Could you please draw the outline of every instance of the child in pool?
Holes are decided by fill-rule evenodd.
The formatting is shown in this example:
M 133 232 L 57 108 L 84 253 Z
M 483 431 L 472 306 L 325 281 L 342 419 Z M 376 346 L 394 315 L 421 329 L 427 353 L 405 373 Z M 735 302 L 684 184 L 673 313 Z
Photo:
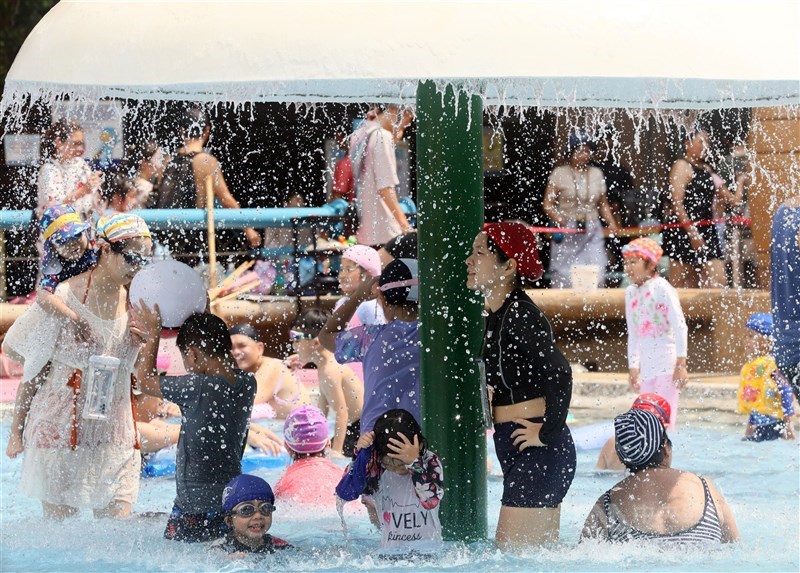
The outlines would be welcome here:
M 331 408 L 335 414 L 335 422 L 331 450 L 337 456 L 353 457 L 355 445 L 360 434 L 360 420 L 364 399 L 364 385 L 349 366 L 338 363 L 333 353 L 322 346 L 318 339 L 319 332 L 330 317 L 330 313 L 319 309 L 308 309 L 295 321 L 289 334 L 299 362 L 303 364 L 312 363 L 317 367 L 319 391 L 319 408 L 325 416 Z
M 637 392 L 654 393 L 664 397 L 671 406 L 670 431 L 675 429 L 680 390 L 689 382 L 686 365 L 688 330 L 676 290 L 664 279 L 657 274 L 656 268 L 663 253 L 661 248 L 652 238 L 642 237 L 632 241 L 622 250 L 625 272 L 632 283 L 626 290 L 626 319 L 628 330 L 629 385 Z
M 793 396 L 790 384 L 777 368 L 774 358 L 771 354 L 772 316 L 768 313 L 759 313 L 750 317 L 746 324 L 748 329 L 747 350 L 748 356 L 753 357 L 741 370 L 740 385 L 737 394 L 739 413 L 749 414 L 745 435 L 745 440 L 757 442 L 781 439 L 791 440 L 795 438 L 792 420 L 794 415 Z
M 43 256 L 41 268 L 42 275 L 37 286 L 37 302 L 49 313 L 80 324 L 77 334 L 86 340 L 90 336 L 89 327 L 58 297 L 54 293 L 60 283 L 72 277 L 87 271 L 97 264 L 97 250 L 93 241 L 89 237 L 89 228 L 70 205 L 56 205 L 46 210 L 39 221 L 43 237 Z
M 382 549 L 429 553 L 436 550 L 440 545 L 442 538 L 439 517 L 439 504 L 444 494 L 442 465 L 439 457 L 427 448 L 427 443 L 421 432 L 421 428 L 411 413 L 400 408 L 383 413 L 375 423 L 373 431 L 362 434 L 357 446 L 359 450 L 373 447 L 372 453 L 366 460 L 366 480 L 362 500 L 369 512 L 372 523 L 382 531 Z
M 223 490 L 222 502 L 225 524 L 230 528 L 226 536 L 213 542 L 209 548 L 224 551 L 232 557 L 240 557 L 250 553 L 274 553 L 278 550 L 293 548 L 291 544 L 267 533 L 272 526 L 272 515 L 275 510 L 275 498 L 269 484 L 260 477 L 246 474 L 242 474 L 230 481 Z
M 311 406 L 301 406 L 291 411 L 284 424 L 284 447 L 293 460 L 275 486 L 275 496 L 280 500 L 306 505 L 325 506 L 333 507 L 335 503 L 334 490 L 341 477 L 344 470 L 326 457 L 326 448 L 330 445 L 328 423 L 326 417 L 318 408 Z
M 132 331 L 143 341 L 138 364 L 138 376 L 142 391 L 153 396 L 167 399 L 180 407 L 182 417 L 176 457 L 176 499 L 164 533 L 166 539 L 188 542 L 201 542 L 216 539 L 225 531 L 224 516 L 219 511 L 225 486 L 232 478 L 241 474 L 241 465 L 256 388 L 254 374 L 237 369 L 227 328 L 219 317 L 206 313 L 193 313 L 181 326 L 177 339 L 187 374 L 183 376 L 159 376 L 156 367 L 156 355 L 162 329 L 159 307 L 151 309 L 141 301 L 136 311 L 137 325 Z

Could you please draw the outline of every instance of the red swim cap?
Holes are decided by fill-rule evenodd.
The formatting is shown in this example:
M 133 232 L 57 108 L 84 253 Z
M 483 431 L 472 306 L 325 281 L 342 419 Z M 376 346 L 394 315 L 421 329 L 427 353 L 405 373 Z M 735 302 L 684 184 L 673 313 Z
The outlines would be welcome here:
M 643 393 L 636 398 L 631 408 L 647 411 L 657 416 L 665 427 L 668 425 L 671 417 L 671 408 L 669 402 L 663 397 L 655 393 Z
M 539 279 L 543 273 L 543 267 L 538 254 L 538 243 L 535 235 L 525 224 L 516 222 L 503 222 L 499 223 L 488 223 L 484 225 L 483 230 L 503 252 L 508 258 L 516 261 L 517 274 L 522 277 L 534 281 Z

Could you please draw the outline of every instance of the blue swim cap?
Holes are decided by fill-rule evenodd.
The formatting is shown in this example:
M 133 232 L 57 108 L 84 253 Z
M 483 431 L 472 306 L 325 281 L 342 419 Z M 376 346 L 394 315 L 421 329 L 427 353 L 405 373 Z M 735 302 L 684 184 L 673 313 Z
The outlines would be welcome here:
M 259 477 L 247 474 L 242 474 L 230 481 L 225 487 L 223 491 L 222 501 L 223 509 L 228 514 L 239 504 L 246 501 L 261 501 L 273 503 L 275 500 L 273 492 L 269 484 L 263 479 Z
M 766 336 L 771 336 L 773 330 L 772 321 L 772 317 L 770 313 L 758 313 L 753 315 L 746 321 L 746 327 L 749 329 L 754 331 L 759 334 Z

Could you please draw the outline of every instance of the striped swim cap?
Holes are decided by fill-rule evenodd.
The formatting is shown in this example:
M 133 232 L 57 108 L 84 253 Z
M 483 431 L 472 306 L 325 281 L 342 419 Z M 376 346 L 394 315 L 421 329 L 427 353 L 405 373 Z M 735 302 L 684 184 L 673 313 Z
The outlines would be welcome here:
M 638 409 L 632 409 L 614 418 L 614 422 L 616 451 L 621 461 L 627 466 L 640 466 L 651 460 L 655 454 L 660 451 L 666 436 L 664 426 L 659 417 L 649 411 Z
M 113 243 L 134 238 L 150 238 L 151 236 L 148 226 L 140 216 L 129 213 L 117 213 L 109 216 L 100 218 L 97 224 L 97 237 L 109 243 Z

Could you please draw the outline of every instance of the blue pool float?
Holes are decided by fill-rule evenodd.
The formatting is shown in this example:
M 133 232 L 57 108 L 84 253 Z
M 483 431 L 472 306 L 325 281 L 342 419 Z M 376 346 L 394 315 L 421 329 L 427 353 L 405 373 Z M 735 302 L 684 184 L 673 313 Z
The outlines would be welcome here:
M 261 451 L 248 448 L 242 459 L 242 473 L 251 473 L 258 470 L 283 468 L 291 462 L 288 454 L 282 453 L 276 456 L 266 454 Z M 141 475 L 146 478 L 165 477 L 174 477 L 176 472 L 175 448 L 169 448 L 158 452 L 149 458 L 143 465 Z

